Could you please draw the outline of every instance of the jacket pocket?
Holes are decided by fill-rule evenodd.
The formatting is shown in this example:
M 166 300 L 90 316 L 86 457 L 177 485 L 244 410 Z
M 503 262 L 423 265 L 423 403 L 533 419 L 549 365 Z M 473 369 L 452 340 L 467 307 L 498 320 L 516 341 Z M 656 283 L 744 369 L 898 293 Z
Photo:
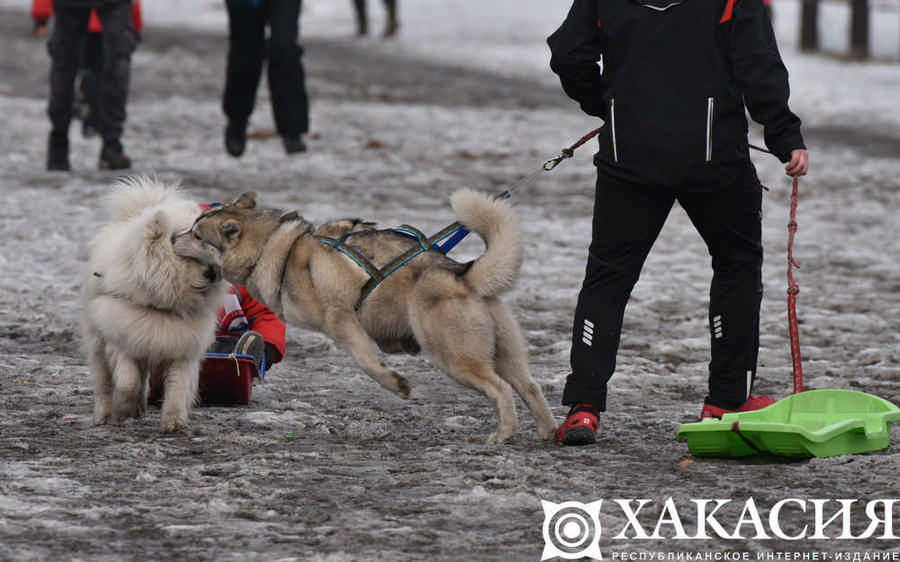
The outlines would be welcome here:
M 712 160 L 713 140 L 712 142 L 715 108 L 715 99 L 710 96 L 707 100 L 706 131 L 705 136 L 705 162 L 711 162 Z

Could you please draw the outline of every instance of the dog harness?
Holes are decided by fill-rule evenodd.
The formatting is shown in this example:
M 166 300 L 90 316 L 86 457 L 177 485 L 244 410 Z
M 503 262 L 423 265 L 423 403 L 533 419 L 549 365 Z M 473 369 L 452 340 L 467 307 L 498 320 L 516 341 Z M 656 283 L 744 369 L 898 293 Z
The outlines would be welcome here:
M 315 236 L 320 242 L 343 253 L 364 269 L 370 278 L 362 287 L 360 296 L 354 306 L 354 311 L 359 311 L 363 302 L 377 286 L 393 273 L 419 255 L 432 250 L 445 254 L 467 235 L 469 231 L 460 222 L 454 222 L 429 238 L 418 229 L 408 225 L 402 225 L 390 230 L 394 232 L 415 240 L 418 244 L 396 257 L 379 269 L 370 259 L 359 250 L 348 244 L 346 240 L 355 235 L 372 231 L 360 231 L 347 233 L 337 238 L 322 236 Z

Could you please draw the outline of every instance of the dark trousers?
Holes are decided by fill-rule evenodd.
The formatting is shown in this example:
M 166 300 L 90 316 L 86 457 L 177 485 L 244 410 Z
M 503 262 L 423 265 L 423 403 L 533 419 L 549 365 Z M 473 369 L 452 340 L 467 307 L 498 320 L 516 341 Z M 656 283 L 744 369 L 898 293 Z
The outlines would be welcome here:
M 103 54 L 102 35 L 95 33 L 88 33 L 83 40 L 81 59 L 79 70 L 80 78 L 80 96 L 82 100 L 88 107 L 88 112 L 83 117 L 88 125 L 99 131 L 100 127 L 100 106 L 99 102 L 100 92 L 100 79 L 103 67 Z
M 258 5 L 248 2 L 226 1 L 229 14 L 229 49 L 227 58 L 226 81 L 223 99 L 223 109 L 229 121 L 245 126 L 254 108 L 256 94 L 261 77 L 264 60 L 268 57 L 268 81 L 276 126 L 279 134 L 292 137 L 307 132 L 309 127 L 309 106 L 302 63 L 302 49 L 298 42 L 301 0 L 262 0 Z M 266 44 L 265 30 L 268 25 L 271 36 Z
M 354 0 L 357 17 L 359 22 L 363 23 L 367 23 L 367 0 Z M 394 18 L 396 17 L 396 8 L 397 4 L 396 0 L 383 0 L 383 3 L 389 15 L 389 17 Z
M 747 400 L 755 376 L 759 343 L 759 312 L 762 293 L 761 186 L 752 165 L 748 162 L 746 168 L 713 191 L 695 191 L 664 186 L 647 186 L 616 178 L 601 170 L 598 176 L 593 219 L 593 230 L 584 282 L 578 298 L 574 321 L 571 354 L 571 373 L 567 379 L 562 402 L 567 405 L 588 402 L 605 411 L 608 381 L 614 373 L 625 307 L 646 258 L 675 202 L 679 201 L 706 244 L 712 259 L 713 277 L 711 281 L 709 315 L 711 342 L 708 402 L 732 410 Z
M 131 56 L 137 44 L 137 36 L 133 28 L 130 3 L 125 2 L 98 8 L 98 14 L 103 27 L 102 39 L 103 63 L 99 79 L 98 98 L 99 128 L 104 141 L 118 141 L 122 135 L 126 118 L 126 105 L 130 82 Z M 82 43 L 86 36 L 90 8 L 77 8 L 58 6 L 55 11 L 53 32 L 48 43 L 48 50 L 51 57 L 49 114 L 54 134 L 67 134 L 73 113 L 74 85 L 82 50 Z

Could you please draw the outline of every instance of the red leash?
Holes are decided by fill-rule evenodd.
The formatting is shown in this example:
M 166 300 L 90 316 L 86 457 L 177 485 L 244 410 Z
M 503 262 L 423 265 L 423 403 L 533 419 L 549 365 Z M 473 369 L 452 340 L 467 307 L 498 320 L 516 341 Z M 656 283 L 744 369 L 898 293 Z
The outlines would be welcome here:
M 796 216 L 799 194 L 799 179 L 795 176 L 793 180 L 788 228 L 789 235 L 787 252 L 788 266 L 787 272 L 788 286 L 788 316 L 793 374 L 793 393 L 803 392 L 802 360 L 800 350 L 798 322 L 796 311 L 796 297 L 799 292 L 799 287 L 794 278 L 793 273 L 793 268 L 800 268 L 793 256 L 793 250 L 794 240 L 798 227 Z M 750 148 L 769 154 L 773 154 L 764 148 L 750 144 Z
M 803 391 L 803 380 L 797 317 L 796 310 L 796 297 L 799 292 L 799 287 L 794 278 L 793 273 L 794 268 L 800 268 L 793 256 L 793 250 L 794 238 L 798 228 L 796 220 L 796 214 L 798 203 L 798 180 L 796 176 L 793 180 L 790 209 L 790 219 L 788 225 L 788 267 L 787 271 L 788 285 L 788 315 L 793 371 L 793 390 L 795 394 Z
M 559 156 L 549 160 L 543 164 L 542 169 L 545 171 L 552 171 L 562 160 L 573 157 L 575 150 L 600 133 L 603 127 L 601 127 L 591 131 L 582 137 L 571 146 L 562 150 Z

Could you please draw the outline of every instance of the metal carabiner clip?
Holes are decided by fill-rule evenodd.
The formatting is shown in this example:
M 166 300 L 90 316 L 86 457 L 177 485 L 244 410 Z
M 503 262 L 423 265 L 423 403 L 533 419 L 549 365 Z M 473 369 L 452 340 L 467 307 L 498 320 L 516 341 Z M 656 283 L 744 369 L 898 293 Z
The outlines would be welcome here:
M 560 155 L 545 162 L 542 167 L 543 171 L 552 171 L 558 164 L 564 160 L 573 157 L 574 151 L 570 149 L 563 149 L 560 154 Z

